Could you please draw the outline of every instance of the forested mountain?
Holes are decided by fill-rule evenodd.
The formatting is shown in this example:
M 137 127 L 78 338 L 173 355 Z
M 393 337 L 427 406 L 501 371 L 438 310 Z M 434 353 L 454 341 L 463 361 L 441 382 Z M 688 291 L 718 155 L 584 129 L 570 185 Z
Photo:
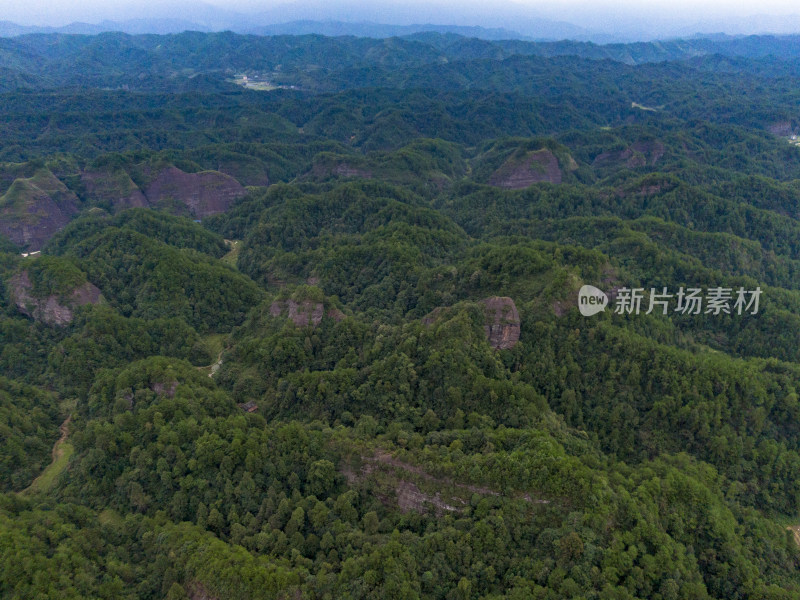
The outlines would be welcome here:
M 276 83 L 316 91 L 382 85 L 384 77 L 401 76 L 392 80 L 392 86 L 409 87 L 408 77 L 430 76 L 431 68 L 450 74 L 454 69 L 468 79 L 480 78 L 483 87 L 493 87 L 503 80 L 516 90 L 527 73 L 515 73 L 511 68 L 497 68 L 496 64 L 513 58 L 532 69 L 564 64 L 558 61 L 528 61 L 523 58 L 570 57 L 636 65 L 673 62 L 672 71 L 678 74 L 684 66 L 716 74 L 722 71 L 747 72 L 757 75 L 777 70 L 797 73 L 799 55 L 798 36 L 753 36 L 716 39 L 698 39 L 601 45 L 588 42 L 535 42 L 516 40 L 485 40 L 449 33 L 425 32 L 379 39 L 348 36 L 327 37 L 315 34 L 269 36 L 190 32 L 166 35 L 130 35 L 114 31 L 93 35 L 40 33 L 0 39 L 0 67 L 6 72 L 0 91 L 74 86 L 179 91 L 222 91 L 229 88 L 233 75 L 240 73 L 265 76 Z M 588 69 L 594 77 L 608 78 L 608 71 L 593 61 Z M 480 61 L 490 61 L 491 76 L 487 77 Z M 648 70 L 633 71 L 655 84 Z M 358 80 L 348 78 L 353 72 L 361 74 Z M 578 69 L 587 63 L 571 61 Z M 622 75 L 632 72 L 617 68 Z
M 4 598 L 237 598 L 634 599 L 800 599 L 800 167 L 797 53 L 795 38 L 749 38 L 606 46 L 478 40 L 434 33 L 389 40 L 189 33 L 165 36 L 33 35 L 0 41 L 0 308 L 0 595 Z M 720 309 L 676 310 L 677 292 L 691 289 L 730 294 Z M 607 295 L 607 309 L 587 317 L 579 311 L 581 289 L 588 284 Z M 641 290 L 641 312 L 618 310 L 632 288 Z M 736 307 L 737 293 L 756 294 L 760 304 Z

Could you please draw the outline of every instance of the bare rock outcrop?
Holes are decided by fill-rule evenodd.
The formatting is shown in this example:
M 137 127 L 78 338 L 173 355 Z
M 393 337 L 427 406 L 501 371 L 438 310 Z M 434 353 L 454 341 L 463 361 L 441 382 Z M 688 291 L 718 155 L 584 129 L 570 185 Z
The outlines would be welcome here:
M 520 318 L 514 302 L 510 297 L 492 296 L 481 301 L 484 306 L 485 315 L 484 320 L 484 328 L 487 339 L 494 349 L 509 349 L 514 347 L 520 339 Z M 448 310 L 444 307 L 437 307 L 422 319 L 422 323 L 426 326 L 431 326 Z
M 783 121 L 776 122 L 768 126 L 768 131 L 774 135 L 784 137 L 788 137 L 794 134 L 793 124 L 789 121 L 785 120 Z
M 629 147 L 622 150 L 610 152 L 604 152 L 596 156 L 591 166 L 598 168 L 609 167 L 622 167 L 633 168 L 656 164 L 663 156 L 665 152 L 665 147 L 660 141 L 637 141 Z
M 176 392 L 177 388 L 179 384 L 177 380 L 175 380 L 168 382 L 153 382 L 151 385 L 151 390 L 160 396 L 165 396 L 169 398 L 173 398 Z
M 402 513 L 406 513 L 414 511 L 424 515 L 430 506 L 438 517 L 450 512 L 459 512 L 463 510 L 465 502 L 459 499 L 458 505 L 451 499 L 443 499 L 441 493 L 427 494 L 421 491 L 418 486 L 411 482 L 399 480 L 395 490 L 397 506 Z
M 357 167 L 347 162 L 337 162 L 333 163 L 325 161 L 314 164 L 309 174 L 312 178 L 319 179 L 326 179 L 330 177 L 355 177 L 369 179 L 373 176 L 371 171 Z
M 27 272 L 24 271 L 10 278 L 9 283 L 11 298 L 20 311 L 33 319 L 52 325 L 64 326 L 73 320 L 73 312 L 76 307 L 88 304 L 97 304 L 101 298 L 100 290 L 89 282 L 77 287 L 64 297 L 52 295 L 42 298 L 35 297 L 32 293 L 32 284 Z
M 207 590 L 203 584 L 198 581 L 191 581 L 187 587 L 187 593 L 190 600 L 218 600 L 217 596 L 213 595 Z
M 126 171 L 120 169 L 116 170 L 104 170 L 86 171 L 81 174 L 81 181 L 86 191 L 86 198 L 97 203 L 110 202 L 114 212 L 120 211 L 130 208 L 141 208 L 149 206 L 148 200 Z
M 274 301 L 270 306 L 270 315 L 274 317 L 285 315 L 298 327 L 317 326 L 322 322 L 324 316 L 338 322 L 346 317 L 339 309 L 332 307 L 325 311 L 323 303 L 306 300 L 298 302 L 294 300 L 290 299 L 283 301 Z
M 329 318 L 338 323 L 344 319 L 346 315 L 341 311 L 335 307 L 331 307 L 326 313 Z
M 542 149 L 526 153 L 520 158 L 512 156 L 491 175 L 488 182 L 491 185 L 508 189 L 522 189 L 534 184 L 542 182 L 557 183 L 562 183 L 562 172 L 556 157 L 550 150 Z
M 197 173 L 187 173 L 173 166 L 162 170 L 146 187 L 145 196 L 151 205 L 174 202 L 184 205 L 192 215 L 199 219 L 224 212 L 230 208 L 235 201 L 246 193 L 245 188 L 232 177 L 216 171 L 208 171 Z
M 427 315 L 421 319 L 424 326 L 428 326 L 432 325 L 438 319 L 445 309 L 444 307 L 437 307 Z
M 469 505 L 472 495 L 500 497 L 501 493 L 490 488 L 431 474 L 421 467 L 399 459 L 385 451 L 378 450 L 372 455 L 361 455 L 359 469 L 353 464 L 343 463 L 340 468 L 349 485 L 357 485 L 366 480 L 372 480 L 376 485 L 375 497 L 385 506 L 398 508 L 403 513 L 414 511 L 421 514 L 430 513 L 440 516 L 450 513 L 462 513 Z M 533 505 L 546 505 L 552 502 L 548 499 L 534 496 L 530 493 L 514 492 L 510 494 L 506 492 L 503 496 L 520 498 Z
M 30 177 L 19 177 L 14 173 L 2 173 L 2 187 L 5 191 L 0 197 L 0 232 L 26 251 L 38 251 L 57 232 L 66 226 L 80 210 L 82 199 L 115 212 L 130 208 L 155 206 L 175 209 L 199 219 L 226 211 L 235 201 L 246 193 L 245 188 L 233 177 L 217 171 L 187 173 L 171 165 L 156 174 L 145 168 L 145 175 L 152 178 L 143 192 L 124 168 L 101 168 L 88 170 L 80 173 L 82 188 L 81 199 L 48 169 L 39 169 Z
M 363 169 L 356 168 L 345 163 L 341 163 L 332 169 L 332 174 L 343 177 L 352 177 L 371 178 L 371 172 Z
M 42 170 L 30 178 L 21 178 L 14 180 L 8 190 L 0 198 L 0 232 L 17 245 L 31 251 L 39 250 L 51 236 L 68 224 L 71 219 L 79 210 L 79 201 L 76 195 L 71 191 L 49 171 Z
M 511 298 L 494 296 L 483 300 L 485 307 L 485 329 L 487 338 L 492 346 L 497 349 L 509 349 L 514 347 L 519 340 L 520 334 L 520 318 L 515 304 Z
M 647 163 L 649 165 L 653 165 L 661 159 L 665 153 L 665 148 L 664 144 L 658 141 L 637 141 L 630 147 L 633 151 L 646 157 Z

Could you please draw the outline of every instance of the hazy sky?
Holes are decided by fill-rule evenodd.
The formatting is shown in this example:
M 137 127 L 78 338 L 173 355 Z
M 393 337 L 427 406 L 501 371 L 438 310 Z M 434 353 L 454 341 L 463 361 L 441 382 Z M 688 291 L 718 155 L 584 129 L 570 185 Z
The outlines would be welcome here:
M 531 8 L 543 14 L 561 15 L 571 13 L 578 15 L 585 12 L 587 8 L 617 12 L 642 11 L 644 7 L 653 7 L 663 13 L 670 13 L 690 11 L 693 15 L 710 15 L 724 13 L 740 16 L 755 14 L 791 14 L 800 12 L 796 0 L 669 0 L 619 0 L 594 2 L 585 0 L 511 0 L 507 3 Z M 207 3 L 236 10 L 254 12 L 269 6 L 274 6 L 282 2 L 265 2 L 261 0 L 231 0 L 227 2 L 216 0 L 207 0 Z M 437 2 L 455 8 L 471 3 L 457 0 Z M 411 5 L 415 2 L 398 2 L 386 4 Z M 503 4 L 503 2 L 483 2 L 482 5 Z M 363 4 L 374 4 L 372 1 Z M 416 2 L 423 5 L 427 2 Z
M 701 24 L 706 31 L 720 31 L 748 26 L 765 29 L 783 24 L 780 19 L 747 21 L 744 17 L 755 15 L 798 15 L 800 11 L 797 0 L 600 0 L 593 2 L 585 0 L 501 0 L 492 2 L 469 0 L 438 0 L 406 2 L 387 2 L 383 0 L 238 0 L 23 0 L 0 0 L 0 21 L 11 21 L 25 25 L 62 25 L 76 21 L 96 23 L 104 19 L 119 20 L 150 18 L 175 18 L 219 28 L 229 27 L 240 18 L 235 13 L 258 14 L 258 25 L 299 19 L 365 21 L 399 24 L 426 23 L 469 25 L 512 28 L 520 18 L 540 18 L 567 22 L 595 31 L 624 31 L 671 32 Z

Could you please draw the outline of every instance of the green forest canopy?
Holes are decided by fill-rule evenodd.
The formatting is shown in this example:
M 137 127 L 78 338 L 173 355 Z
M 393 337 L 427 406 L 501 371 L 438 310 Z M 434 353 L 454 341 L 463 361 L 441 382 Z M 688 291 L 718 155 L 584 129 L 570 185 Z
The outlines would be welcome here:
M 796 39 L 760 37 L 627 46 L 494 42 L 478 46 L 450 36 L 387 40 L 186 33 L 172 36 L 25 36 L 0 41 L 0 132 L 0 471 L 0 596 L 11 598 L 112 598 L 761 599 L 800 598 L 800 548 L 792 528 L 800 527 L 800 365 L 800 150 L 789 141 L 798 132 Z M 583 283 L 605 290 L 720 286 L 764 290 L 759 314 L 579 315 L 575 298 Z M 215 172 L 213 181 L 245 186 L 229 204 L 195 219 L 193 196 L 153 202 L 151 182 L 174 167 L 184 176 Z M 268 93 L 241 89 L 230 81 L 243 73 L 261 74 L 280 87 Z M 42 243 L 41 254 L 22 257 L 31 247 L 31 230 Z M 49 322 L 41 315 L 68 309 L 69 317 Z M 97 298 L 80 295 L 87 283 L 98 288 Z

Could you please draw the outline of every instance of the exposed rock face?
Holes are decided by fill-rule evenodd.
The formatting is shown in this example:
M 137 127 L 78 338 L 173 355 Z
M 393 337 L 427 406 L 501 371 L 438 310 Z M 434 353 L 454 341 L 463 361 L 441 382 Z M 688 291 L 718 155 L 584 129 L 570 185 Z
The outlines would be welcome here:
M 26 179 L 16 179 L 0 198 L 0 231 L 17 245 L 31 251 L 39 250 L 51 236 L 65 226 L 79 210 L 79 199 L 60 181 L 51 173 L 43 169 L 33 177 Z
M 76 306 L 82 306 L 88 304 L 98 304 L 102 296 L 100 290 L 88 281 L 87 283 L 74 289 L 70 297 L 70 301 Z
M 165 396 L 169 398 L 173 398 L 177 389 L 178 385 L 178 381 L 174 380 L 170 382 L 155 382 L 151 384 L 151 390 L 157 394 L 161 396 Z
M 494 296 L 481 301 L 485 308 L 485 314 L 484 327 L 488 341 L 496 349 L 509 349 L 514 347 L 519 340 L 520 334 L 520 318 L 515 304 L 511 298 Z M 433 325 L 446 309 L 442 307 L 437 307 L 422 319 L 422 323 L 427 326 Z
M 187 592 L 190 600 L 218 600 L 218 598 L 210 593 L 200 582 L 192 581 L 187 585 Z
M 768 128 L 769 132 L 777 136 L 788 137 L 794 134 L 792 123 L 788 121 L 782 121 L 771 124 Z
M 427 315 L 422 318 L 422 322 L 425 326 L 429 326 L 433 324 L 439 317 L 444 310 L 444 307 L 437 307 Z
M 298 327 L 317 326 L 321 323 L 324 315 L 337 322 L 345 318 L 344 313 L 334 307 L 330 308 L 326 314 L 322 303 L 309 300 L 298 302 L 290 299 L 285 301 L 274 301 L 270 307 L 270 315 L 276 317 L 286 314 L 291 321 Z
M 74 289 L 65 300 L 53 295 L 42 298 L 37 298 L 32 295 L 32 284 L 27 272 L 23 272 L 12 277 L 9 281 L 9 286 L 12 300 L 20 311 L 33 319 L 52 325 L 64 326 L 73 320 L 73 309 L 78 306 L 99 303 L 101 296 L 100 290 L 88 282 Z
M 220 172 L 212 171 L 190 174 L 172 166 L 158 173 L 143 192 L 133 181 L 127 171 L 121 168 L 106 168 L 82 172 L 80 176 L 85 192 L 85 200 L 98 204 L 114 212 L 136 207 L 162 206 L 179 208 L 178 212 L 186 212 L 199 219 L 225 211 L 240 197 L 246 193 L 245 188 L 235 179 Z M 81 200 L 48 169 L 38 169 L 30 178 L 16 177 L 16 173 L 0 173 L 0 188 L 4 188 L 11 181 L 4 194 L 0 195 L 0 232 L 26 251 L 37 251 L 58 231 L 67 225 L 80 210 Z
M 333 320 L 338 323 L 344 319 L 346 315 L 337 308 L 333 307 L 327 311 L 327 316 Z
M 599 168 L 614 166 L 624 166 L 630 168 L 653 165 L 664 155 L 665 149 L 664 145 L 660 142 L 656 141 L 637 141 L 626 149 L 613 152 L 605 152 L 598 155 L 593 161 L 592 166 Z
M 459 502 L 459 507 L 454 504 L 450 504 L 442 498 L 440 493 L 431 494 L 427 494 L 421 491 L 415 483 L 400 480 L 395 489 L 397 505 L 401 512 L 406 513 L 414 511 L 424 515 L 428 510 L 428 506 L 432 507 L 437 516 L 441 516 L 449 512 L 460 512 L 463 508 L 463 500 Z
M 307 300 L 299 303 L 289 300 L 285 303 L 288 309 L 288 316 L 297 326 L 307 326 L 310 324 L 317 326 L 321 323 L 324 312 L 323 303 L 314 303 Z
M 665 147 L 660 141 L 639 141 L 634 143 L 631 147 L 632 150 L 643 155 L 647 158 L 647 164 L 652 165 L 659 161 L 665 152 Z
M 284 309 L 284 302 L 274 301 L 270 306 L 270 315 L 274 317 L 279 317 Z
M 497 349 L 509 349 L 514 347 L 520 338 L 520 319 L 516 306 L 511 298 L 494 296 L 483 300 L 486 314 L 485 329 L 487 338 L 492 346 Z
M 186 206 L 192 215 L 200 219 L 226 211 L 240 197 L 246 193 L 245 188 L 230 176 L 214 171 L 209 171 L 197 173 L 187 173 L 173 166 L 161 171 L 150 183 L 145 190 L 145 195 L 149 203 L 153 205 L 166 202 L 175 201 Z
M 86 171 L 81 174 L 81 180 L 85 188 L 88 199 L 99 203 L 110 202 L 114 212 L 137 207 L 145 207 L 149 206 L 147 199 L 125 170 L 114 170 Z
M 522 158 L 510 158 L 490 176 L 488 184 L 508 189 L 522 189 L 539 182 L 562 183 L 562 173 L 555 155 L 547 149 L 540 150 L 526 153 Z
M 614 152 L 605 152 L 598 155 L 593 161 L 592 166 L 598 168 L 613 166 L 623 165 L 629 168 L 634 168 L 646 165 L 646 160 L 642 155 L 636 154 L 630 147 L 626 149 Z
M 315 163 L 309 174 L 314 178 L 319 179 L 326 179 L 331 176 L 342 177 L 347 177 L 372 178 L 372 172 L 368 170 L 359 168 L 345 162 L 339 162 L 335 164 L 327 162 Z
M 130 208 L 174 204 L 185 206 L 190 215 L 200 218 L 223 212 L 229 208 L 235 200 L 246 193 L 244 187 L 231 176 L 215 171 L 208 171 L 197 173 L 187 173 L 173 166 L 160 171 L 148 184 L 144 192 L 137 186 L 126 171 L 122 169 L 105 169 L 83 172 L 80 176 L 89 200 L 101 203 L 110 201 L 114 212 Z
M 375 483 L 375 496 L 384 506 L 396 507 L 402 512 L 433 513 L 440 516 L 450 513 L 462 513 L 469 505 L 470 498 L 474 495 L 500 497 L 501 493 L 490 488 L 457 481 L 444 477 L 437 477 L 425 471 L 422 467 L 405 462 L 380 449 L 371 456 L 362 454 L 360 469 L 355 469 L 351 464 L 343 463 L 340 469 L 350 485 L 355 485 L 369 478 Z M 550 505 L 551 500 L 534 497 L 527 493 L 516 492 L 511 494 L 532 504 Z
M 345 163 L 341 163 L 332 169 L 332 174 L 343 177 L 354 177 L 371 178 L 371 172 L 353 167 Z
M 648 177 L 638 182 L 618 188 L 614 191 L 617 197 L 623 198 L 633 196 L 650 196 L 674 189 L 676 186 L 674 182 L 660 178 L 654 178 Z

